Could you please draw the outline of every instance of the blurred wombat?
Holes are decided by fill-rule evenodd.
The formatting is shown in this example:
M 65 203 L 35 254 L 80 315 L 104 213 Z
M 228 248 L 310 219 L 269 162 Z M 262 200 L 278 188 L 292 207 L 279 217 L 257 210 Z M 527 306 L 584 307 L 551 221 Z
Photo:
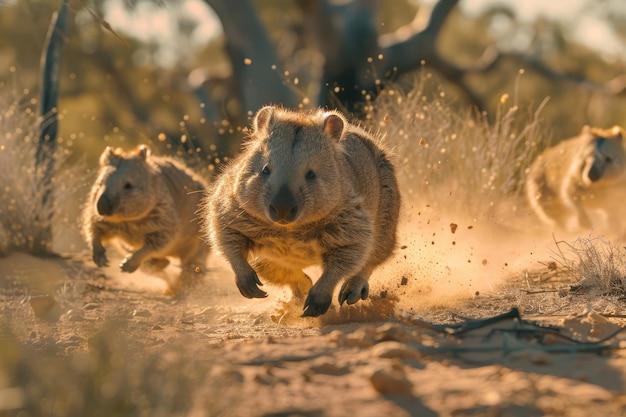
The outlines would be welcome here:
M 161 270 L 169 264 L 167 257 L 179 258 L 182 267 L 193 269 L 205 267 L 209 249 L 201 234 L 196 212 L 206 186 L 203 180 L 188 168 L 172 158 L 153 156 L 144 144 L 128 152 L 118 148 L 107 147 L 101 155 L 99 173 L 83 212 L 83 233 L 92 253 L 94 262 L 99 266 L 107 266 L 108 262 L 103 243 L 117 238 L 133 250 L 119 265 L 123 272 L 133 272 L 141 266 L 151 272 Z
M 529 204 L 542 222 L 552 228 L 572 232 L 599 226 L 599 222 L 592 220 L 592 211 L 604 213 L 605 223 L 600 226 L 613 227 L 622 225 L 624 198 L 626 194 L 626 157 L 623 127 L 615 126 L 610 129 L 602 129 L 585 126 L 579 135 L 559 143 L 555 146 L 544 151 L 531 165 L 526 182 L 526 192 Z M 595 219 L 601 218 L 597 214 Z
M 382 149 L 368 133 L 350 124 L 337 112 L 318 112 L 306 114 L 269 106 L 259 110 L 254 119 L 252 131 L 242 154 L 225 169 L 206 200 L 207 233 L 213 246 L 221 252 L 235 271 L 237 285 L 242 295 L 249 298 L 267 296 L 259 287 L 262 280 L 271 284 L 289 286 L 297 299 L 305 299 L 303 316 L 320 316 L 329 308 L 336 285 L 343 280 L 338 302 L 351 304 L 368 297 L 368 280 L 374 269 L 391 255 L 395 247 L 400 197 L 393 166 Z M 323 265 L 323 273 L 314 286 L 302 269 L 311 265 Z

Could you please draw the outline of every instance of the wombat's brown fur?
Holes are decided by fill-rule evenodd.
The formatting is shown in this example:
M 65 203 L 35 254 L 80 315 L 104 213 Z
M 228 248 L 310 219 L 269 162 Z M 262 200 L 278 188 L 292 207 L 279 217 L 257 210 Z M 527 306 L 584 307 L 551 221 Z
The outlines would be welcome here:
M 370 135 L 349 123 L 337 112 L 319 112 L 308 114 L 264 106 L 255 116 L 251 135 L 243 153 L 227 167 L 207 197 L 204 214 L 211 243 L 230 263 L 235 273 L 237 286 L 244 297 L 265 297 L 266 293 L 258 288 L 262 280 L 272 284 L 289 286 L 297 299 L 306 296 L 304 316 L 318 316 L 325 313 L 330 306 L 334 289 L 339 281 L 345 280 L 339 294 L 339 303 L 352 304 L 368 296 L 368 280 L 373 270 L 391 255 L 395 247 L 400 197 L 393 166 L 383 151 Z M 311 265 L 323 265 L 324 272 L 314 286 L 302 269 Z
M 601 226 L 590 217 L 590 213 L 595 210 L 604 212 L 608 224 L 602 225 L 611 228 L 622 223 L 624 198 L 626 197 L 626 144 L 622 127 L 615 126 L 610 129 L 602 129 L 585 126 L 578 136 L 561 142 L 551 148 L 546 149 L 531 165 L 526 182 L 526 194 L 531 207 L 542 222 L 550 228 L 571 232 Z
M 144 144 L 129 152 L 107 147 L 101 155 L 99 173 L 83 212 L 83 234 L 92 254 L 94 262 L 99 266 L 107 266 L 108 262 L 103 243 L 117 238 L 135 251 L 127 255 L 120 265 L 122 272 L 133 272 L 142 266 L 151 271 L 163 269 L 169 264 L 167 257 L 179 258 L 182 268 L 205 268 L 209 248 L 201 233 L 197 215 L 198 205 L 206 188 L 205 182 L 188 168 L 171 158 L 153 156 Z

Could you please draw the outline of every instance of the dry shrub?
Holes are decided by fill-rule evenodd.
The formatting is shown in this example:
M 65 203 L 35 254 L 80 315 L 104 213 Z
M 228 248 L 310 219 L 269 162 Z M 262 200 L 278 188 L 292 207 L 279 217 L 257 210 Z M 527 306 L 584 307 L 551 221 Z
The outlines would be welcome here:
M 570 243 L 563 241 L 555 241 L 557 249 L 554 258 L 568 273 L 576 283 L 573 289 L 596 292 L 601 294 L 626 295 L 626 248 L 618 244 L 603 240 L 601 237 L 580 237 Z
M 0 97 L 0 256 L 15 251 L 32 252 L 35 238 L 39 231 L 53 224 L 67 227 L 74 223 L 66 215 L 74 211 L 63 208 L 76 206 L 72 193 L 78 186 L 78 167 L 70 169 L 62 169 L 65 160 L 69 154 L 68 150 L 61 149 L 57 152 L 56 159 L 57 172 L 50 182 L 41 182 L 41 172 L 36 168 L 37 126 L 37 114 L 30 106 L 35 103 L 21 102 L 14 94 L 7 101 Z M 43 196 L 48 192 L 53 192 L 53 205 L 43 205 Z
M 227 398 L 223 392 L 237 386 L 243 379 L 242 375 L 224 365 L 219 364 L 215 355 L 209 352 L 199 353 L 175 344 L 156 350 L 150 350 L 132 338 L 122 334 L 124 323 L 108 323 L 99 333 L 89 339 L 89 351 L 68 356 L 52 348 L 43 352 L 21 347 L 11 336 L 0 339 L 0 388 L 11 394 L 12 400 L 2 405 L 18 416 L 95 416 L 109 417 L 122 416 L 168 417 L 175 416 L 225 416 L 233 400 Z
M 477 218 L 492 214 L 494 207 L 505 197 L 518 197 L 522 196 L 526 169 L 547 143 L 547 129 L 542 125 L 540 116 L 547 99 L 542 102 L 535 111 L 523 112 L 517 103 L 517 93 L 511 99 L 508 94 L 503 94 L 493 121 L 485 114 L 479 114 L 470 110 L 460 112 L 454 109 L 431 75 L 423 70 L 408 93 L 398 86 L 390 85 L 383 90 L 372 105 L 369 117 L 373 127 L 386 134 L 386 143 L 395 149 L 399 171 L 400 185 L 406 197 L 426 203 L 437 209 L 445 204 L 445 208 L 452 211 L 460 210 Z

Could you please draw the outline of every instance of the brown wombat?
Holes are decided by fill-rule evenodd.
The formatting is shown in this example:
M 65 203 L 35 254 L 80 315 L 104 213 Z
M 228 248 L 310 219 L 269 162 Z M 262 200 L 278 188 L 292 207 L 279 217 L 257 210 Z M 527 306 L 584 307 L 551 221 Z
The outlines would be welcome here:
M 529 170 L 526 182 L 526 194 L 531 207 L 542 222 L 549 227 L 572 232 L 599 226 L 613 228 L 622 223 L 623 211 L 623 201 L 626 196 L 626 159 L 624 131 L 621 127 L 615 126 L 610 129 L 602 129 L 585 126 L 578 136 L 561 142 L 545 151 L 534 161 Z M 595 211 L 602 211 L 608 224 L 602 225 L 590 215 Z
M 325 313 L 331 304 L 333 292 L 338 282 L 344 280 L 339 295 L 339 304 L 352 304 L 368 296 L 368 280 L 374 269 L 389 257 L 395 249 L 397 223 L 400 209 L 400 196 L 393 166 L 382 149 L 368 133 L 350 124 L 337 112 L 319 112 L 307 114 L 269 106 L 259 110 L 254 119 L 252 132 L 242 154 L 226 168 L 207 197 L 205 204 L 206 229 L 211 243 L 227 260 L 235 271 L 237 287 L 246 298 L 265 297 L 266 293 L 258 288 L 262 280 L 272 284 L 289 286 L 296 298 L 305 299 L 303 316 L 318 316 Z M 302 268 L 320 264 L 324 271 L 314 286 Z
M 108 262 L 103 243 L 116 238 L 134 250 L 120 264 L 121 271 L 132 272 L 142 266 L 151 271 L 163 269 L 169 264 L 167 257 L 179 258 L 182 268 L 204 268 L 209 250 L 208 245 L 201 235 L 197 212 L 202 193 L 206 188 L 204 181 L 187 167 L 171 158 L 151 155 L 147 146 L 142 145 L 128 152 L 107 147 L 101 155 L 99 173 L 83 212 L 83 234 L 90 249 L 95 263 L 99 266 L 107 266 Z

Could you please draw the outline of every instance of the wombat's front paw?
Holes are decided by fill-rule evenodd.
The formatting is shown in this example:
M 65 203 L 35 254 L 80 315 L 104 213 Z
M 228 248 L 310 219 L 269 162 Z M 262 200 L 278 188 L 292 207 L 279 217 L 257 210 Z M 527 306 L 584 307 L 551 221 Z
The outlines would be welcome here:
M 360 300 L 364 300 L 367 299 L 369 292 L 369 286 L 368 281 L 360 277 L 353 277 L 343 283 L 340 291 L 338 300 L 340 305 L 341 305 L 345 302 L 350 305 L 354 304 Z
M 332 299 L 332 294 L 328 294 L 324 293 L 318 295 L 314 285 L 309 292 L 304 304 L 304 311 L 301 317 L 316 317 L 326 313 L 330 306 Z
M 244 297 L 249 298 L 262 298 L 267 297 L 267 293 L 257 287 L 263 285 L 259 279 L 255 271 L 251 270 L 251 271 L 245 274 L 239 275 L 236 276 L 236 284 L 240 292 Z
M 122 272 L 132 273 L 138 269 L 141 263 L 141 262 L 136 259 L 138 258 L 134 258 L 132 254 L 130 254 L 126 256 L 122 262 L 120 262 L 119 266 Z
M 92 258 L 95 263 L 98 267 L 105 267 L 109 264 L 107 256 L 105 251 L 96 252 L 94 251 L 92 255 Z

